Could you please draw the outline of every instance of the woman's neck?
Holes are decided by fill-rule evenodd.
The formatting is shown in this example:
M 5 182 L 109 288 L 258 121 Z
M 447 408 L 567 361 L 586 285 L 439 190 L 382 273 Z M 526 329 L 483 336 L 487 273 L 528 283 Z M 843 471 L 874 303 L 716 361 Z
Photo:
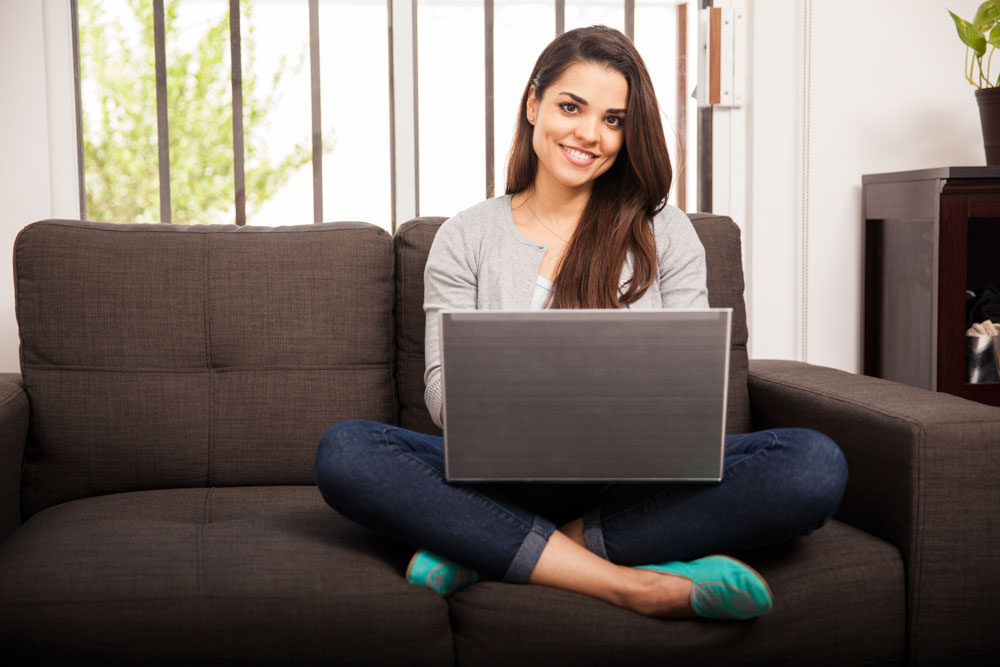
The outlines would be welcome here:
M 544 179 L 537 178 L 531 188 L 522 193 L 525 201 L 530 201 L 530 207 L 534 213 L 549 222 L 574 229 L 582 216 L 590 197 L 591 188 L 577 188 L 573 189 L 561 187 L 557 184 L 546 183 Z

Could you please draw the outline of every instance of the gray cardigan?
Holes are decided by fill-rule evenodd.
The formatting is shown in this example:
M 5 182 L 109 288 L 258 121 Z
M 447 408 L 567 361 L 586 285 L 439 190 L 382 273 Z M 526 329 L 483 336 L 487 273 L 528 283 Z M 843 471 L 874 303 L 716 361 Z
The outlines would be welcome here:
M 529 310 L 540 266 L 547 247 L 527 239 L 516 227 L 511 213 L 510 194 L 482 202 L 457 214 L 441 225 L 433 241 L 424 272 L 424 308 L 426 315 L 425 358 L 425 402 L 434 422 L 440 427 L 440 412 L 442 403 L 439 328 L 441 310 L 465 309 L 502 310 Z M 678 308 L 708 308 L 704 249 L 689 219 L 677 208 L 667 205 L 652 221 L 658 252 L 658 290 L 650 289 L 631 307 L 642 309 Z M 623 268 L 620 285 L 631 276 L 632 258 L 630 253 Z

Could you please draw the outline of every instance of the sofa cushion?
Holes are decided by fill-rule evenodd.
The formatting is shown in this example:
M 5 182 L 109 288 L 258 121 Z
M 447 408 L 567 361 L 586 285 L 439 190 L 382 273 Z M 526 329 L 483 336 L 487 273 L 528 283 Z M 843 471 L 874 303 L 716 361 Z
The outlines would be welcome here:
M 396 346 L 397 350 L 396 381 L 400 411 L 399 422 L 402 427 L 424 433 L 441 435 L 442 431 L 433 423 L 424 400 L 424 370 L 425 314 L 423 308 L 424 288 L 423 273 L 430 247 L 438 229 L 446 218 L 440 217 L 422 217 L 408 221 L 397 229 L 394 239 L 396 266 Z
M 689 217 L 706 251 L 707 284 L 710 307 L 728 307 L 733 309 L 730 346 L 730 362 L 726 429 L 728 433 L 741 433 L 750 431 L 752 427 L 748 386 L 748 331 L 744 295 L 744 279 L 740 229 L 730 218 L 706 213 L 690 213 Z
M 442 432 L 433 424 L 424 402 L 424 352 L 423 269 L 436 231 L 446 218 L 438 217 L 420 217 L 401 225 L 395 235 L 396 270 L 397 356 L 397 386 L 400 409 L 400 425 L 413 430 L 438 435 Z M 733 307 L 730 361 L 729 393 L 727 407 L 727 433 L 749 432 L 751 425 L 748 389 L 748 368 L 746 311 L 743 296 L 744 282 L 739 228 L 729 217 L 695 213 L 690 214 L 694 227 L 706 249 L 707 282 L 711 307 Z
M 481 583 L 458 592 L 449 599 L 457 665 L 572 664 L 656 665 L 663 664 L 810 664 L 897 664 L 904 658 L 905 601 L 903 563 L 896 548 L 848 525 L 834 521 L 808 537 L 739 556 L 763 575 L 774 593 L 775 605 L 770 613 L 748 622 L 669 621 L 647 618 L 588 596 L 542 586 Z
M 68 502 L 38 513 L 0 545 L 0 650 L 7 661 L 48 664 L 61 660 L 81 664 L 453 664 L 447 602 L 431 590 L 406 583 L 402 575 L 413 549 L 379 537 L 330 510 L 315 487 L 292 486 L 163 490 L 117 494 Z
M 311 484 L 314 449 L 328 427 L 349 417 L 395 422 L 392 239 L 384 230 L 364 223 L 333 223 L 279 228 L 145 224 L 124 225 L 73 221 L 45 221 L 27 226 L 17 237 L 15 248 L 15 286 L 23 378 L 31 408 L 22 496 L 24 517 L 59 502 L 105 493 L 189 486 Z

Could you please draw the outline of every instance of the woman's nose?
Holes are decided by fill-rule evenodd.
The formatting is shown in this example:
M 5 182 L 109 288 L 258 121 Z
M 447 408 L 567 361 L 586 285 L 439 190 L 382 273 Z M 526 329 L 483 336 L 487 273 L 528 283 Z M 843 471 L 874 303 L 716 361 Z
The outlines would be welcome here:
M 576 136 L 580 141 L 588 143 L 596 143 L 598 136 L 598 125 L 599 121 L 585 117 L 580 119 L 576 126 Z

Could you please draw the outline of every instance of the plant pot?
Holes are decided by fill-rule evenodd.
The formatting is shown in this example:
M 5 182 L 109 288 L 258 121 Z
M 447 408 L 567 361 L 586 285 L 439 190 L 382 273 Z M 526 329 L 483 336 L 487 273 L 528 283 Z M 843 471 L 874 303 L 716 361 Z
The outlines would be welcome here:
M 1000 88 L 993 87 L 975 90 L 975 93 L 979 108 L 986 156 L 986 162 L 987 166 L 1000 165 Z

